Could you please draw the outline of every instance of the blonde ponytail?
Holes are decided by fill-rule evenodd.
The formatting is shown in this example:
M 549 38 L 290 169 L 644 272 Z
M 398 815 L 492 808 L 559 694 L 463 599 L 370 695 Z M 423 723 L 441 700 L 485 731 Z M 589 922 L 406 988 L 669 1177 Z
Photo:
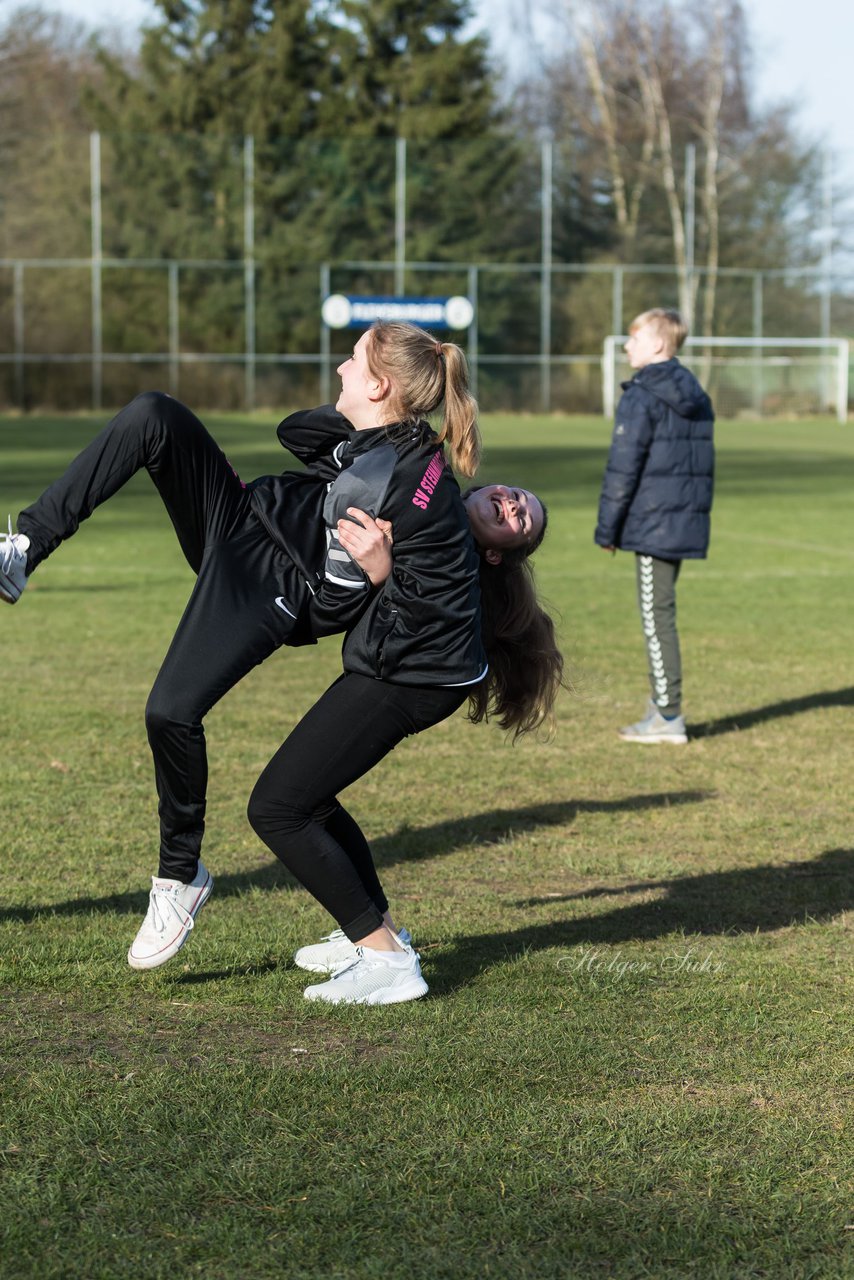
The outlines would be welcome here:
M 414 325 L 403 322 L 377 322 L 370 331 L 371 339 L 367 349 L 368 364 L 374 376 L 388 376 L 393 388 L 389 408 L 395 420 L 417 420 L 433 412 L 443 404 L 443 420 L 439 438 L 447 444 L 451 465 L 464 476 L 475 474 L 480 458 L 481 442 L 477 419 L 477 404 L 469 389 L 467 363 L 462 349 L 455 343 L 438 341 L 430 334 Z
M 474 475 L 479 465 L 481 452 L 481 439 L 477 420 L 478 410 L 477 402 L 469 391 L 468 367 L 463 350 L 456 344 L 448 342 L 440 344 L 445 363 L 445 389 L 443 422 L 440 439 L 447 444 L 453 468 L 468 478 Z

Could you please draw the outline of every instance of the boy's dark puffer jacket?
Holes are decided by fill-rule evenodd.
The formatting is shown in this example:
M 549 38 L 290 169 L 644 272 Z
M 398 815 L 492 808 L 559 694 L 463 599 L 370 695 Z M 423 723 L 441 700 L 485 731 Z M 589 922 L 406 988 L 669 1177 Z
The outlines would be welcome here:
M 713 412 L 711 401 L 693 374 L 675 358 L 645 366 L 626 384 L 619 405 L 601 493 L 595 543 L 667 559 L 705 558 L 708 549 L 714 473 Z

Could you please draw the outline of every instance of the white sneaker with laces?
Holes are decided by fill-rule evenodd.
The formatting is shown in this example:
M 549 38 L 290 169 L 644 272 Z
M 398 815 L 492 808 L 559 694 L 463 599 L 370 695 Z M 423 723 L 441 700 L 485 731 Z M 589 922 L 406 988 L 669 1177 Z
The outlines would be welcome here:
M 0 533 L 0 599 L 11 604 L 16 603 L 27 584 L 27 551 L 30 545 L 30 540 L 26 535 L 12 533 L 11 517 L 8 519 L 8 533 Z
M 302 947 L 294 954 L 294 964 L 304 970 L 317 973 L 333 973 L 340 968 L 353 963 L 357 958 L 357 945 L 350 941 L 342 929 L 336 929 L 318 943 Z M 397 940 L 403 946 L 410 946 L 412 939 L 408 931 L 404 926 L 397 935 Z
M 144 970 L 155 968 L 165 963 L 180 950 L 194 926 L 196 915 L 211 894 L 214 879 L 200 861 L 195 879 L 189 884 L 178 881 L 153 877 L 148 910 L 142 925 L 128 952 L 128 963 L 135 970 Z
M 422 977 L 418 954 L 408 945 L 403 952 L 379 951 L 359 945 L 356 958 L 350 965 L 336 971 L 327 982 L 309 987 L 303 992 L 306 999 L 334 1003 L 380 1005 L 404 1002 L 420 998 L 428 992 L 428 986 Z
M 638 722 L 620 729 L 619 736 L 624 741 L 653 744 L 659 743 L 686 744 L 688 740 L 684 716 L 680 715 L 671 719 L 664 718 L 655 704 L 650 700 L 646 717 Z

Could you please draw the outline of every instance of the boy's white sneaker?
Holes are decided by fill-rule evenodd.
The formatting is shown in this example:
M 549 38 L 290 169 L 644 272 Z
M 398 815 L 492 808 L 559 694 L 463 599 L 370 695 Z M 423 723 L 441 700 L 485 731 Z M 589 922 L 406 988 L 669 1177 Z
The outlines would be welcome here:
M 647 716 L 639 722 L 620 729 L 619 736 L 624 741 L 653 744 L 659 743 L 686 744 L 688 740 L 684 716 L 680 715 L 671 719 L 664 718 L 655 704 L 650 700 Z
M 214 879 L 200 861 L 195 879 L 190 883 L 153 877 L 148 909 L 142 925 L 128 952 L 128 963 L 135 970 L 144 970 L 155 968 L 165 963 L 180 950 L 194 926 L 196 915 L 211 894 Z
M 13 534 L 10 517 L 8 523 L 8 533 L 0 533 L 0 599 L 11 604 L 16 603 L 27 584 L 27 551 L 30 545 L 30 539 L 25 534 Z
M 428 987 L 423 978 L 417 953 L 408 945 L 403 952 L 379 951 L 359 945 L 354 962 L 337 971 L 327 982 L 309 987 L 304 991 L 305 999 L 336 1003 L 375 1005 L 391 1004 L 418 999 L 427 993 Z
M 312 944 L 298 949 L 294 956 L 294 964 L 304 970 L 317 973 L 333 973 L 340 968 L 353 963 L 357 958 L 357 945 L 351 942 L 342 929 L 336 929 L 316 944 Z M 397 939 L 401 946 L 409 946 L 412 941 L 411 936 L 406 928 L 402 928 L 397 935 Z

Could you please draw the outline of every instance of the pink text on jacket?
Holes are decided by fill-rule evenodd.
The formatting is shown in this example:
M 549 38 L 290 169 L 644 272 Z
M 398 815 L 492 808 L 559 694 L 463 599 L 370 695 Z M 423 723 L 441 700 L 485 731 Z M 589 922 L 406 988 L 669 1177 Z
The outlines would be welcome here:
M 445 468 L 446 463 L 442 451 L 438 450 L 433 456 L 412 499 L 413 504 L 422 509 L 426 509 L 438 482 Z

